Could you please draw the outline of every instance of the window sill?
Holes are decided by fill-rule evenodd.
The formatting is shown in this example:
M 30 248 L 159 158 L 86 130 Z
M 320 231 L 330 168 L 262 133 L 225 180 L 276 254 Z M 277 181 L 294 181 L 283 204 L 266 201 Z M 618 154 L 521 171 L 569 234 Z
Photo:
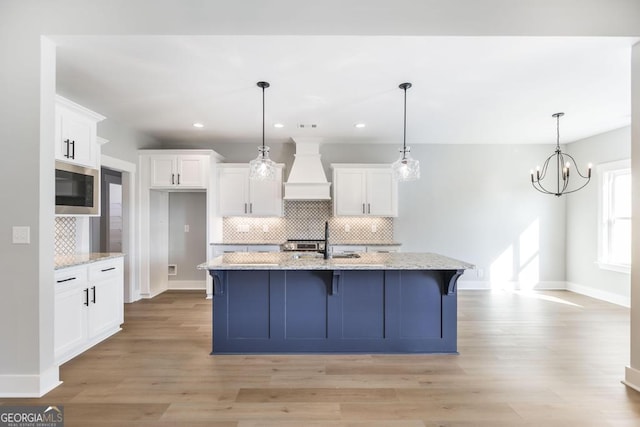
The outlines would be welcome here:
M 600 269 L 618 272 L 621 273 L 630 274 L 631 272 L 631 266 L 625 265 L 615 264 L 611 264 L 604 262 L 598 262 L 596 263 Z

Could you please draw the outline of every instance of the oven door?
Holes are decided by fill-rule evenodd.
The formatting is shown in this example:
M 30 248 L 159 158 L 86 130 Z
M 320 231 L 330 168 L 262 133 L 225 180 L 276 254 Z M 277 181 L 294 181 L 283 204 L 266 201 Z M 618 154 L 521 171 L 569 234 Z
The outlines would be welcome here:
M 87 168 L 56 161 L 55 178 L 55 200 L 56 206 L 55 213 L 59 215 L 99 215 L 100 211 L 99 206 L 99 183 L 100 172 L 96 169 Z

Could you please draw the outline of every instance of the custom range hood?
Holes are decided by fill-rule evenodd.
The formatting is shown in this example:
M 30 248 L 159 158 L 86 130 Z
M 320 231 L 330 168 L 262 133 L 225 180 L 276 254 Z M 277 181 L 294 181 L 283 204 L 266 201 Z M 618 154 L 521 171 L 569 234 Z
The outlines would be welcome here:
M 319 151 L 320 138 L 292 138 L 296 146 L 296 151 L 294 161 L 287 181 L 284 185 L 284 200 L 330 200 L 330 183 L 327 181 L 323 166 L 321 162 Z

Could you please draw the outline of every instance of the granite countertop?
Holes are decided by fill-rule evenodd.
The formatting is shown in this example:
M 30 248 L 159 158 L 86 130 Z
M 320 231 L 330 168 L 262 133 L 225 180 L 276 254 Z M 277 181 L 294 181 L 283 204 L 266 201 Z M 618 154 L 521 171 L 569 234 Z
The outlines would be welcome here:
M 475 268 L 474 265 L 438 254 L 428 253 L 360 253 L 360 258 L 347 258 L 335 257 L 327 260 L 323 259 L 322 254 L 303 252 L 285 252 L 263 253 L 250 252 L 246 253 L 230 253 L 219 256 L 196 267 L 202 270 L 454 270 Z
M 114 252 L 110 253 L 90 253 L 66 255 L 57 255 L 54 259 L 55 270 L 74 266 L 96 262 L 114 258 L 123 257 L 125 253 L 117 253 Z
M 400 246 L 403 244 L 396 242 L 385 242 L 375 241 L 377 242 L 357 241 L 336 242 L 330 241 L 330 245 L 353 246 Z
M 359 246 L 401 246 L 401 243 L 395 242 L 366 242 L 360 241 L 356 242 L 354 241 L 338 242 L 330 241 L 330 245 Z M 281 245 L 285 243 L 284 241 L 242 241 L 243 242 L 237 241 L 239 242 L 214 242 L 209 245 Z
M 214 242 L 209 244 L 212 245 L 281 245 L 285 243 L 284 241 L 245 241 L 241 242 L 237 241 L 239 242 Z

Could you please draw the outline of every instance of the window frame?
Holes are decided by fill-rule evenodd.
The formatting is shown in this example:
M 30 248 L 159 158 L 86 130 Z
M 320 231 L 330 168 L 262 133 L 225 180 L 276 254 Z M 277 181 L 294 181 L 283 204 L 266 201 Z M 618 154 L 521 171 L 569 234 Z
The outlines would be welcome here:
M 611 213 L 613 202 L 611 191 L 613 181 L 616 175 L 631 173 L 631 159 L 626 159 L 617 161 L 600 164 L 597 168 L 598 184 L 598 257 L 597 264 L 602 269 L 614 271 L 622 273 L 630 274 L 631 270 L 631 264 L 626 264 L 616 263 L 611 260 L 608 249 L 610 245 L 611 223 Z

